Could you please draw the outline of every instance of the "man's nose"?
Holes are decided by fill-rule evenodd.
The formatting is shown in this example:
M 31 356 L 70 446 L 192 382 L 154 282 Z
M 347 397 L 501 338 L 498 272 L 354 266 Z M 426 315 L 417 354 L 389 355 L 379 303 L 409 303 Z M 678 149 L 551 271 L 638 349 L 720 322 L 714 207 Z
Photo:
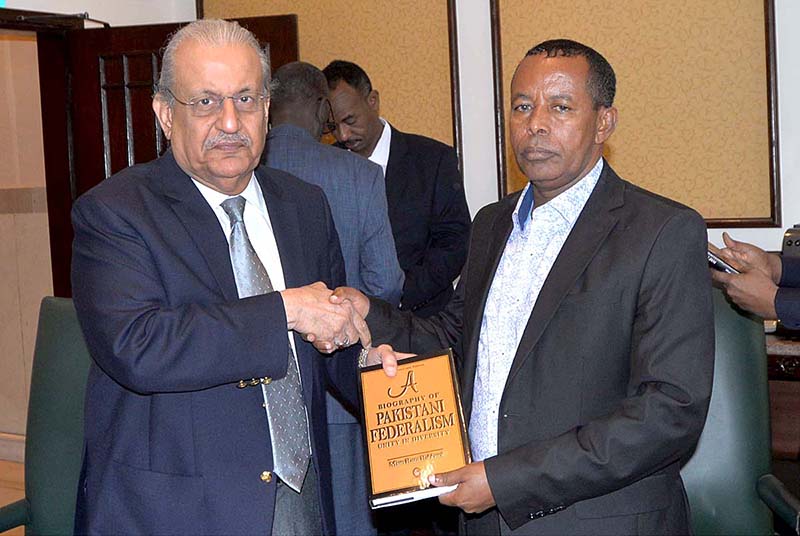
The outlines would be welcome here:
M 221 109 L 218 113 L 217 120 L 217 128 L 223 132 L 234 133 L 239 131 L 240 125 L 239 113 L 235 108 L 233 100 L 227 97 L 222 103 Z
M 338 141 L 343 143 L 347 141 L 351 136 L 352 132 L 348 126 L 342 123 L 338 123 L 335 131 L 335 135 Z
M 543 135 L 549 133 L 549 116 L 546 105 L 538 104 L 533 106 L 528 119 L 528 130 L 531 135 Z

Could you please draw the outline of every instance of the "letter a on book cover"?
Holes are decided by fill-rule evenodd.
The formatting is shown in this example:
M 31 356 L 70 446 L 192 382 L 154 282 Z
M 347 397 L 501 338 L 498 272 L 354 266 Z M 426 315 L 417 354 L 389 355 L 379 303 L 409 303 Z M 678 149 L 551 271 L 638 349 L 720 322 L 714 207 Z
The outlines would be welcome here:
M 452 490 L 456 487 L 431 487 L 428 482 L 428 475 L 459 469 L 471 461 L 452 352 L 448 349 L 428 355 L 410 358 L 400 361 L 395 378 L 388 378 L 379 364 L 361 369 L 360 379 L 365 443 L 368 455 L 371 490 L 370 505 L 375 509 L 437 496 Z

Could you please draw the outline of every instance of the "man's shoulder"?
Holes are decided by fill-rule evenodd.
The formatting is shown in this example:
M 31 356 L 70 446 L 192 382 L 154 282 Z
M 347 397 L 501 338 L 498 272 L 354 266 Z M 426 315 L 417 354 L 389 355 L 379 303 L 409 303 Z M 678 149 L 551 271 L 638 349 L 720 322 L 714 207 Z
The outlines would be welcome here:
M 128 203 L 131 197 L 138 197 L 151 190 L 154 179 L 170 171 L 169 163 L 164 160 L 172 157 L 163 156 L 149 162 L 134 165 L 119 171 L 108 178 L 103 180 L 83 194 L 80 198 L 95 198 L 107 204 Z
M 438 140 L 422 135 L 404 132 L 392 127 L 392 137 L 396 136 L 406 144 L 409 151 L 414 152 L 434 153 L 443 152 L 454 152 L 454 148 Z
M 695 225 L 705 227 L 705 223 L 701 215 L 694 209 L 682 203 L 646 189 L 618 176 L 613 170 L 609 169 L 610 175 L 606 180 L 612 184 L 616 183 L 622 189 L 624 202 L 623 207 L 623 218 L 628 224 L 643 230 L 649 226 L 655 230 L 660 229 L 668 222 L 677 217 L 691 225 Z

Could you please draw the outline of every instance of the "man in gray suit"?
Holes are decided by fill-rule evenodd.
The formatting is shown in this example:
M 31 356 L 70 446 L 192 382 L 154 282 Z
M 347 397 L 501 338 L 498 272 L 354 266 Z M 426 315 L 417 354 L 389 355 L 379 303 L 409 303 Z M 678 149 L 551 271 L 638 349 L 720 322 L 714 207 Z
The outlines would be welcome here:
M 322 72 L 308 63 L 294 62 L 277 69 L 273 81 L 270 111 L 272 126 L 266 141 L 265 160 L 267 165 L 293 174 L 305 181 L 320 186 L 327 196 L 341 244 L 348 284 L 369 294 L 380 297 L 396 306 L 399 302 L 403 287 L 404 275 L 397 258 L 388 215 L 383 175 L 380 167 L 356 155 L 318 142 L 330 117 L 327 82 Z M 337 534 L 370 534 L 375 532 L 367 501 L 365 465 L 361 443 L 360 426 L 354 416 L 333 397 L 328 395 L 328 420 L 331 452 L 336 453 L 332 475 L 337 489 L 348 490 L 334 495 Z

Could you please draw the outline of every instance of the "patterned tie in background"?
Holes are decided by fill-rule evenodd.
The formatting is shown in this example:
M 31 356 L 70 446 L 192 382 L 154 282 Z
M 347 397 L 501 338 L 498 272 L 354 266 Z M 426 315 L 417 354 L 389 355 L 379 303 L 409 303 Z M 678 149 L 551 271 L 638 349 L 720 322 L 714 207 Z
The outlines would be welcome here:
M 309 443 L 307 417 L 302 397 L 300 377 L 297 363 L 290 348 L 288 354 L 288 367 L 286 376 L 262 386 L 266 401 L 266 405 L 274 462 L 274 471 L 283 482 L 299 493 L 304 480 L 311 454 Z M 257 256 L 248 236 L 243 219 L 243 214 L 246 201 L 242 196 L 226 199 L 221 205 L 230 218 L 231 225 L 230 246 L 230 255 L 239 296 L 244 298 L 274 291 L 270 279 L 263 265 Z

